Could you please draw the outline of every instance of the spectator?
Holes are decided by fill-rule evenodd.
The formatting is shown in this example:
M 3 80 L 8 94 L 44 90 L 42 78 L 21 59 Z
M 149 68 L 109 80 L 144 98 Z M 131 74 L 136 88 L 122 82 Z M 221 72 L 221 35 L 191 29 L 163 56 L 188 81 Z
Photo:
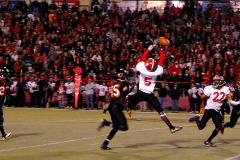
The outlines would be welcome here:
M 64 84 L 63 80 L 62 82 L 61 80 L 60 85 L 58 88 L 58 98 L 57 99 L 59 103 L 59 108 L 62 109 L 65 107 L 65 94 L 66 90 Z
M 98 85 L 97 90 L 98 88 L 98 109 L 103 109 L 104 106 L 106 101 L 106 96 L 108 89 L 107 85 L 106 87 L 106 82 L 102 82 L 102 85 Z
M 168 93 L 168 91 L 166 87 L 166 84 L 165 83 L 161 83 L 161 86 L 158 91 L 159 97 L 159 101 L 162 106 L 163 110 L 166 111 L 167 109 L 167 104 L 166 97 Z
M 172 100 L 172 109 L 173 113 L 177 113 L 179 109 L 178 102 L 180 95 L 180 90 L 178 89 L 178 85 L 176 82 L 170 92 L 170 96 Z
M 46 102 L 45 95 L 46 97 L 46 92 L 49 86 L 48 85 L 48 84 L 44 78 L 44 76 L 42 76 L 41 75 L 40 80 L 37 84 L 39 90 L 38 101 L 38 107 L 41 108 L 41 107 L 45 108 L 46 106 Z
M 93 97 L 95 85 L 92 83 L 92 79 L 89 79 L 88 81 L 88 85 L 87 83 L 85 87 L 86 95 L 86 101 L 87 105 L 86 109 L 88 110 L 91 104 L 91 108 L 93 111 L 94 107 L 94 104 Z
M 24 107 L 25 103 L 25 95 L 26 85 L 24 81 L 23 82 L 23 77 L 20 77 L 19 81 L 16 86 L 17 90 L 17 99 L 16 106 L 23 107 Z
M 31 80 L 27 82 L 27 88 L 29 92 L 30 98 L 30 102 L 29 106 L 33 107 L 36 106 L 36 98 L 34 89 L 35 89 L 37 85 L 34 80 L 34 77 L 31 77 Z
M 67 82 L 65 84 L 66 91 L 67 101 L 67 107 L 66 108 L 74 107 L 73 106 L 72 99 L 74 91 L 73 89 L 74 83 L 73 81 L 72 83 L 70 78 L 68 78 Z
M 50 78 L 49 83 L 48 81 L 47 94 L 47 102 L 51 104 L 53 104 L 53 95 L 55 91 L 56 84 L 53 80 L 53 78 Z

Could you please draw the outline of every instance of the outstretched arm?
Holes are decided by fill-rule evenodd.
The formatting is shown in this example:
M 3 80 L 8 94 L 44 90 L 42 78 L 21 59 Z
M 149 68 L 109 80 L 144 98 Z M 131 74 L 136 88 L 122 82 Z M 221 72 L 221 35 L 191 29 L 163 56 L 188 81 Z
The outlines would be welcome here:
M 160 59 L 158 63 L 158 65 L 163 66 L 164 57 L 164 53 L 163 49 L 161 49 L 160 54 Z
M 144 53 L 142 57 L 141 62 L 146 62 L 148 53 L 155 47 L 152 45 L 150 45 L 146 51 Z

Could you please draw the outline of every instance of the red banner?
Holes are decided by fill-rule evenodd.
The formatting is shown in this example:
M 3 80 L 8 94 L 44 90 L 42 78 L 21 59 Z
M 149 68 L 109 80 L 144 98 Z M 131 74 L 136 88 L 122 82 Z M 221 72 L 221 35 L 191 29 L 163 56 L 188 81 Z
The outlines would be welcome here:
M 79 95 L 81 86 L 82 76 L 83 75 L 79 75 L 82 73 L 82 69 L 80 67 L 76 67 L 78 68 L 75 68 L 74 83 L 75 81 L 75 108 L 77 108 Z
M 78 9 L 80 5 L 79 0 L 67 0 L 68 5 L 69 9 L 69 11 L 72 7 L 73 5 L 74 7 L 74 3 L 77 7 Z M 64 2 L 64 0 L 55 0 L 55 2 L 58 8 L 59 6 L 61 9 L 61 7 Z

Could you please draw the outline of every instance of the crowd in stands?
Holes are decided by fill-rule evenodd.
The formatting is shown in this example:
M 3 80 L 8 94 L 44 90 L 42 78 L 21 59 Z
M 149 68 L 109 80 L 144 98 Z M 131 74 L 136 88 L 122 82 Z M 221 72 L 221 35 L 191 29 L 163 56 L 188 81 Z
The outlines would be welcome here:
M 158 81 L 169 82 L 169 89 L 173 88 L 174 84 L 178 82 L 178 87 L 182 90 L 188 90 L 192 83 L 200 83 L 203 85 L 211 84 L 212 77 L 217 74 L 222 75 L 229 84 L 235 84 L 240 78 L 240 10 L 234 12 L 229 3 L 223 9 L 216 9 L 214 5 L 210 4 L 203 10 L 201 5 L 195 1 L 189 1 L 181 8 L 172 5 L 170 6 L 166 5 L 161 15 L 155 8 L 151 11 L 147 9 L 132 10 L 128 9 L 124 11 L 113 2 L 104 0 L 100 5 L 97 0 L 92 2 L 92 12 L 86 9 L 80 10 L 75 5 L 70 9 L 65 2 L 60 8 L 52 1 L 50 5 L 44 0 L 41 3 L 36 0 L 32 1 L 28 4 L 24 1 L 18 1 L 14 7 L 10 7 L 10 2 L 6 1 L 1 5 L 0 20 L 0 68 L 6 67 L 10 70 L 11 76 L 19 82 L 21 78 L 26 83 L 32 79 L 38 83 L 40 79 L 51 80 L 55 82 L 56 86 L 60 86 L 61 80 L 66 82 L 69 78 L 73 81 L 74 71 L 75 66 L 83 68 L 83 83 L 87 84 L 90 78 L 99 84 L 103 81 L 109 82 L 113 77 L 118 67 L 124 67 L 129 74 L 129 80 L 133 81 L 137 81 L 137 74 L 133 71 L 135 66 L 140 60 L 143 53 L 154 40 L 159 37 L 167 37 L 170 41 L 172 45 L 164 47 L 165 56 L 164 65 L 164 74 L 158 78 Z M 148 55 L 158 60 L 159 56 L 160 48 L 157 47 Z

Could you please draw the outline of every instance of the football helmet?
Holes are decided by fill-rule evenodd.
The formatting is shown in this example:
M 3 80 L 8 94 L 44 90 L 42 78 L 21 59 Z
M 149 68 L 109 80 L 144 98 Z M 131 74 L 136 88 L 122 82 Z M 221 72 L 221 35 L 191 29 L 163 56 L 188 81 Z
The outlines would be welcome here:
M 221 88 L 227 83 L 225 82 L 223 77 L 219 75 L 216 75 L 213 79 L 213 84 L 214 88 Z
M 146 69 L 152 72 L 153 71 L 155 71 L 157 67 L 157 63 L 153 58 L 149 58 L 149 60 L 148 58 L 145 64 Z
M 125 70 L 122 68 L 120 68 L 116 74 L 117 74 L 116 77 L 117 80 L 120 81 L 125 80 Z
M 0 69 L 0 78 L 4 80 L 6 79 L 9 73 L 9 71 L 6 67 L 2 67 L 4 68 Z
M 238 89 L 240 90 L 240 79 L 237 84 Z

